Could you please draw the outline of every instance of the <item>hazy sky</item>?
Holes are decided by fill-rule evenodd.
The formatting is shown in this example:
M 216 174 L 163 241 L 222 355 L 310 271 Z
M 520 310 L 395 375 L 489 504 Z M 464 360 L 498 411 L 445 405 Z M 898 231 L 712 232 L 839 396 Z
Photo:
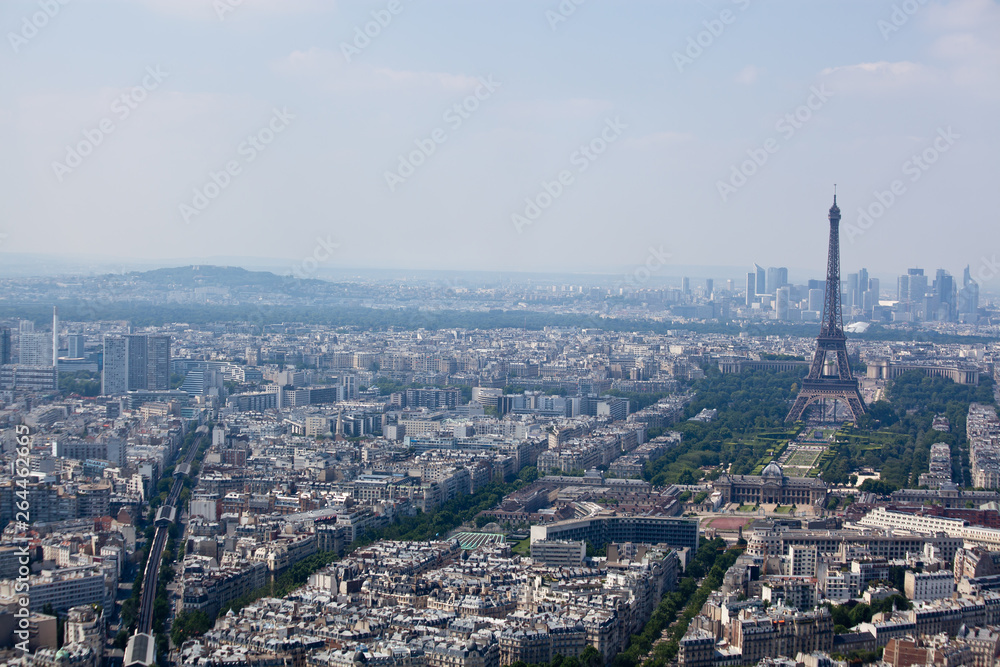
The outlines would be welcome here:
M 1000 6 L 991 0 L 874 0 L 534 1 L 377 0 L 372 2 L 298 0 L 5 0 L 0 5 L 0 194 L 0 252 L 112 255 L 128 258 L 235 256 L 319 259 L 322 266 L 595 271 L 640 264 L 662 252 L 672 264 L 782 265 L 822 269 L 833 182 L 844 214 L 843 271 L 946 267 L 958 276 L 968 263 L 986 279 L 999 274 L 1000 238 L 997 223 L 997 157 L 1000 152 Z M 859 220 L 858 208 L 871 209 L 872 220 Z

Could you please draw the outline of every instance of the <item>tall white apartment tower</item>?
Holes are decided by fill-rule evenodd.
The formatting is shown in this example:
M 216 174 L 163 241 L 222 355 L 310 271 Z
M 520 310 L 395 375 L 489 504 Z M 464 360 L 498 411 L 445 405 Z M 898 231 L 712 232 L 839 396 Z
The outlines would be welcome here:
M 50 358 L 51 348 L 51 338 L 45 333 L 37 333 L 32 330 L 25 331 L 23 326 L 19 338 L 19 364 L 25 366 L 49 366 L 53 363 Z
M 109 336 L 104 337 L 102 385 L 102 394 L 108 395 L 123 394 L 128 391 L 128 371 L 126 338 L 122 336 Z

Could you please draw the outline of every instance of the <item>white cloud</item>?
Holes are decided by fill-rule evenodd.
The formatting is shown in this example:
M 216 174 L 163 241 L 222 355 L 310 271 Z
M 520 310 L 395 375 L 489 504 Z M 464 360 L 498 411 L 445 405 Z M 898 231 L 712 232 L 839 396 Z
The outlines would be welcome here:
M 879 61 L 877 62 L 861 63 L 854 65 L 826 68 L 820 73 L 827 75 L 842 73 L 861 73 L 865 75 L 873 75 L 885 78 L 899 78 L 908 76 L 921 69 L 921 65 L 907 61 L 895 62 Z
M 916 89 L 941 82 L 940 73 L 922 64 L 909 61 L 890 62 L 886 61 L 879 61 L 827 68 L 821 71 L 821 75 L 829 80 L 838 92 L 857 93 L 889 94 L 908 89 Z
M 916 13 L 912 22 L 897 24 L 896 30 L 923 30 L 929 37 L 924 56 L 917 61 L 869 62 L 823 70 L 822 75 L 833 77 L 843 91 L 888 94 L 912 89 L 934 97 L 970 94 L 975 97 L 995 97 L 998 93 L 996 82 L 1000 76 L 1000 5 L 990 0 L 957 0 L 953 2 L 927 4 Z
M 943 4 L 934 4 L 927 6 L 923 15 L 929 27 L 947 30 L 972 30 L 995 29 L 1000 21 L 1000 6 L 991 0 L 957 0 Z
M 151 11 L 172 17 L 195 21 L 220 21 L 237 20 L 264 15 L 308 13 L 333 10 L 336 6 L 333 0 L 324 1 L 318 0 L 139 0 Z M 129 0 L 129 4 L 134 4 L 134 0 Z
M 308 81 L 329 92 L 371 92 L 413 89 L 418 90 L 434 89 L 452 92 L 460 92 L 475 89 L 480 83 L 476 77 L 451 73 L 398 70 L 382 67 L 374 67 L 359 61 L 347 63 L 341 53 L 313 47 L 306 51 L 296 51 L 276 62 L 272 67 L 279 74 Z
M 943 36 L 934 42 L 931 48 L 931 53 L 947 63 L 950 78 L 955 84 L 969 89 L 979 96 L 996 97 L 998 91 L 997 82 L 1000 78 L 1000 31 L 993 31 L 993 35 L 979 35 L 971 33 L 954 33 Z
M 941 61 L 948 70 L 949 78 L 957 85 L 971 89 L 976 95 L 996 97 L 997 91 L 996 83 L 1000 74 L 1000 5 L 989 0 L 960 0 L 942 5 L 930 5 L 922 16 L 928 30 L 940 33 L 930 46 L 930 54 Z
M 742 68 L 735 78 L 735 81 L 744 85 L 750 85 L 756 82 L 762 71 L 762 70 L 753 65 L 748 65 Z
M 997 96 L 996 82 L 1000 76 L 1000 5 L 990 0 L 957 0 L 953 2 L 928 4 L 915 15 L 914 23 L 929 34 L 930 39 L 925 56 L 918 61 L 868 62 L 823 70 L 822 75 L 831 77 L 844 92 L 863 92 L 881 94 L 891 94 L 899 91 L 922 88 L 921 92 L 932 95 L 955 95 L 960 88 L 977 97 Z M 903 25 L 899 30 L 918 30 L 916 25 Z

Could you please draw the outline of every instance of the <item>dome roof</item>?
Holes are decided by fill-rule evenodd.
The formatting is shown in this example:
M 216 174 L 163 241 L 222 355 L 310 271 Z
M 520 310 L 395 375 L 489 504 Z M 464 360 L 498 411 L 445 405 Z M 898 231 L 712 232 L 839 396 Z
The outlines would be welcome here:
M 781 467 L 777 463 L 772 461 L 764 468 L 761 474 L 762 477 L 784 477 L 783 472 Z

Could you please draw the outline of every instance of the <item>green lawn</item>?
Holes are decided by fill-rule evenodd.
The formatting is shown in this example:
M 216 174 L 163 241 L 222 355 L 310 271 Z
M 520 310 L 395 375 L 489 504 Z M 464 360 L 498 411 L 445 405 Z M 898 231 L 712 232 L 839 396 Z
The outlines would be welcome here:
M 814 466 L 819 458 L 822 452 L 805 450 L 797 450 L 789 458 L 786 465 L 796 467 L 801 467 L 810 468 Z
M 530 537 L 520 541 L 514 546 L 512 548 L 513 553 L 526 557 L 530 556 Z
M 753 511 L 756 509 L 756 505 L 741 505 L 738 511 Z

